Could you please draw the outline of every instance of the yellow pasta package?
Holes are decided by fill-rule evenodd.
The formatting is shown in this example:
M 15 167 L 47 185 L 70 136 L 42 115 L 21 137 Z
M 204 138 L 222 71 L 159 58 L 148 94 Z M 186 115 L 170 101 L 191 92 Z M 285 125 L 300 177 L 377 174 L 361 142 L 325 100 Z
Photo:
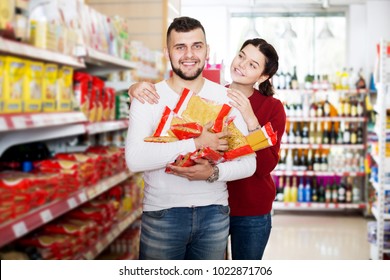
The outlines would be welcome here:
M 74 108 L 72 108 L 73 100 L 73 68 L 64 66 L 59 69 L 58 76 L 58 93 L 56 105 L 57 105 L 57 111 L 70 111 Z
M 24 77 L 23 98 L 23 112 L 40 112 L 42 107 L 42 79 L 44 67 L 44 64 L 40 62 L 26 61 L 26 68 Z
M 4 101 L 3 110 L 4 113 L 13 113 L 22 112 L 22 106 L 23 88 L 24 84 L 23 82 L 25 73 L 26 65 L 26 61 L 22 59 L 10 56 L 6 56 L 4 60 L 4 68 L 3 94 Z
M 58 93 L 59 88 L 58 88 L 57 84 L 58 72 L 58 66 L 55 64 L 45 64 L 44 67 L 42 83 L 43 92 L 42 103 L 43 111 L 46 112 L 51 112 L 56 111 L 56 100 Z
M 4 57 L 0 56 L 0 113 L 3 113 L 4 108 L 4 96 L 3 92 L 4 84 L 3 86 L 4 76 Z

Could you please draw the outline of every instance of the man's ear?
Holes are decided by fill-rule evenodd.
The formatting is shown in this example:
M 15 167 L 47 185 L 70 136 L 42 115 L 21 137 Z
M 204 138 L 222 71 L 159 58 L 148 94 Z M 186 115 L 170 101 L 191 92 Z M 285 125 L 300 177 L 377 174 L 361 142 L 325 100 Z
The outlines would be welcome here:
M 171 61 L 170 60 L 168 49 L 167 47 L 164 47 L 163 52 L 165 57 L 167 61 Z

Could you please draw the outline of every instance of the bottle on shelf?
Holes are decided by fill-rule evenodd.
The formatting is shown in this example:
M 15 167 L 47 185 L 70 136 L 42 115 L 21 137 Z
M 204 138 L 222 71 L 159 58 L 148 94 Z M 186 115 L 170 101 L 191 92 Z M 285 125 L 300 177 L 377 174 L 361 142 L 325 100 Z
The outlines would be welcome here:
M 331 107 L 330 103 L 328 99 L 328 95 L 326 95 L 326 98 L 324 102 L 323 108 L 323 112 L 325 117 L 330 117 Z
M 323 150 L 321 154 L 320 170 L 325 172 L 326 171 L 328 170 L 328 158 L 327 154 L 325 150 Z
M 291 89 L 295 90 L 299 88 L 299 85 L 297 75 L 297 68 L 295 65 L 293 68 L 293 74 L 291 78 Z
M 315 124 L 312 120 L 312 122 L 310 122 L 309 140 L 309 144 L 315 144 L 316 140 L 316 135 Z
M 323 133 L 322 128 L 322 124 L 321 122 L 317 122 L 316 132 L 316 136 L 315 143 L 318 144 L 322 144 L 322 140 L 323 136 L 322 138 Z
M 325 186 L 325 202 L 327 203 L 331 203 L 332 201 L 332 189 L 330 184 L 330 180 L 329 177 Z
M 286 202 L 291 202 L 291 192 L 290 181 L 290 177 L 286 176 L 286 180 L 283 190 L 283 201 Z
M 306 171 L 307 170 L 308 164 L 307 154 L 306 154 L 304 149 L 303 148 L 300 152 L 300 166 L 299 170 L 304 171 Z
M 303 122 L 303 124 L 301 136 L 301 140 L 302 144 L 309 144 L 309 129 L 308 124 L 307 122 Z
M 338 186 L 336 180 L 335 176 L 334 178 L 333 176 L 333 182 L 331 186 L 331 201 L 334 203 L 338 203 Z
M 349 177 L 351 181 L 350 184 L 353 186 L 352 191 L 352 202 L 355 203 L 360 203 L 361 201 L 361 193 L 359 184 L 354 184 L 353 182 L 353 178 L 351 177 Z
M 277 166 L 278 170 L 282 170 L 282 171 L 286 170 L 286 151 L 285 149 L 281 149 L 280 153 L 280 157 L 279 162 Z
M 344 182 L 344 178 L 343 177 L 338 186 L 338 203 L 345 203 L 346 199 L 346 187 Z
M 298 151 L 296 148 L 294 151 L 293 159 L 293 163 L 292 170 L 294 171 L 298 171 L 301 164 L 300 165 L 300 160 L 299 156 Z
M 298 202 L 305 202 L 305 190 L 304 186 L 303 177 L 300 177 L 299 181 L 298 190 Z
M 297 178 L 295 175 L 292 179 L 292 183 L 290 195 L 290 202 L 297 202 L 298 200 L 298 191 Z
M 287 151 L 286 162 L 286 170 L 288 171 L 292 171 L 293 169 L 293 151 L 292 149 L 288 149 Z
M 295 142 L 295 138 L 294 123 L 292 122 L 290 122 L 289 127 L 290 125 L 289 134 L 288 143 L 290 144 L 294 144 Z
M 312 149 L 310 149 L 308 150 L 307 159 L 307 170 L 309 171 L 313 171 L 314 169 L 313 165 L 314 163 L 314 159 Z
M 361 123 L 358 123 L 358 125 L 356 133 L 356 143 L 358 144 L 362 144 L 364 143 L 363 134 L 363 127 Z
M 343 144 L 350 144 L 351 136 L 350 132 L 349 123 L 347 122 L 342 122 L 344 128 L 343 131 Z
M 356 89 L 365 89 L 367 88 L 365 79 L 364 77 L 363 70 L 361 67 L 358 74 L 358 80 L 357 80 L 355 85 Z
M 346 190 L 345 197 L 345 202 L 348 203 L 352 203 L 352 184 L 351 177 L 347 177 L 346 189 L 345 192 Z
M 297 144 L 301 144 L 302 142 L 302 135 L 301 122 L 297 122 L 296 124 L 295 137 L 295 143 Z
M 283 199 L 284 193 L 284 177 L 282 176 L 280 176 L 279 179 L 277 193 L 275 199 L 277 201 L 283 202 L 284 198 Z
M 316 149 L 314 154 L 313 167 L 313 171 L 316 171 L 317 172 L 321 170 L 321 160 L 320 156 L 319 149 Z
M 350 143 L 354 145 L 355 144 L 357 144 L 357 130 L 354 124 L 352 123 L 351 122 L 350 135 Z
M 324 124 L 324 126 L 322 138 L 322 143 L 325 144 L 329 144 L 330 142 L 330 135 L 329 126 L 327 121 L 325 121 Z
M 331 122 L 331 128 L 329 134 L 329 143 L 333 145 L 337 143 L 337 135 L 335 127 L 335 123 L 333 122 Z
M 324 179 L 320 178 L 318 180 L 318 202 L 323 203 L 325 202 L 325 189 L 324 187 L 323 180 Z
M 309 178 L 310 177 L 306 177 L 306 182 L 304 190 L 304 195 L 305 199 L 304 197 L 305 202 L 311 202 L 312 200 L 312 191 L 311 184 Z
M 312 182 L 311 186 L 312 192 L 311 201 L 315 203 L 318 202 L 318 192 L 317 183 L 317 179 L 314 175 L 314 177 L 312 177 Z

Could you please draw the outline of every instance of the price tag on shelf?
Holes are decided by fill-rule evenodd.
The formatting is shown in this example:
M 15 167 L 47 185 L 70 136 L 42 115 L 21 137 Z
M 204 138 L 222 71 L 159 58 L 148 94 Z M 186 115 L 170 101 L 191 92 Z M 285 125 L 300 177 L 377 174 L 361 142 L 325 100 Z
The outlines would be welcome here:
M 75 198 L 69 198 L 67 201 L 67 203 L 70 209 L 72 209 L 76 207 L 77 206 L 77 202 Z
M 309 204 L 308 206 L 308 203 L 300 203 L 300 207 L 303 208 L 308 208 Z
M 14 233 L 15 237 L 19 238 L 28 232 L 26 225 L 24 221 L 17 223 L 12 226 L 12 229 Z
M 78 195 L 79 199 L 81 202 L 82 203 L 86 202 L 87 200 L 87 196 L 85 192 L 83 192 Z
M 50 209 L 46 209 L 46 210 L 40 212 L 40 216 L 43 223 L 46 223 L 52 220 L 53 218 L 53 216 Z
M 332 203 L 328 203 L 330 204 L 327 204 L 328 208 L 332 209 L 336 208 L 336 204 Z

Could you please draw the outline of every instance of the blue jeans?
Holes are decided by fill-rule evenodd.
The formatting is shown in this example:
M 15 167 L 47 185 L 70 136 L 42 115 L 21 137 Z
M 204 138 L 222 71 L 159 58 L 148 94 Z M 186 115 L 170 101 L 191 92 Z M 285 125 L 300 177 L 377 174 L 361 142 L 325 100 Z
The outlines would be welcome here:
M 140 242 L 140 260 L 182 260 L 186 259 L 197 260 L 220 260 L 224 259 L 229 231 L 229 216 L 230 210 L 229 206 L 215 205 L 210 206 L 194 207 L 190 208 L 184 207 L 166 209 L 158 211 L 143 211 Z
M 232 260 L 261 260 L 270 235 L 271 229 L 272 227 L 271 214 L 265 214 L 267 215 L 255 216 L 234 216 L 230 217 L 230 232 L 231 238 Z

